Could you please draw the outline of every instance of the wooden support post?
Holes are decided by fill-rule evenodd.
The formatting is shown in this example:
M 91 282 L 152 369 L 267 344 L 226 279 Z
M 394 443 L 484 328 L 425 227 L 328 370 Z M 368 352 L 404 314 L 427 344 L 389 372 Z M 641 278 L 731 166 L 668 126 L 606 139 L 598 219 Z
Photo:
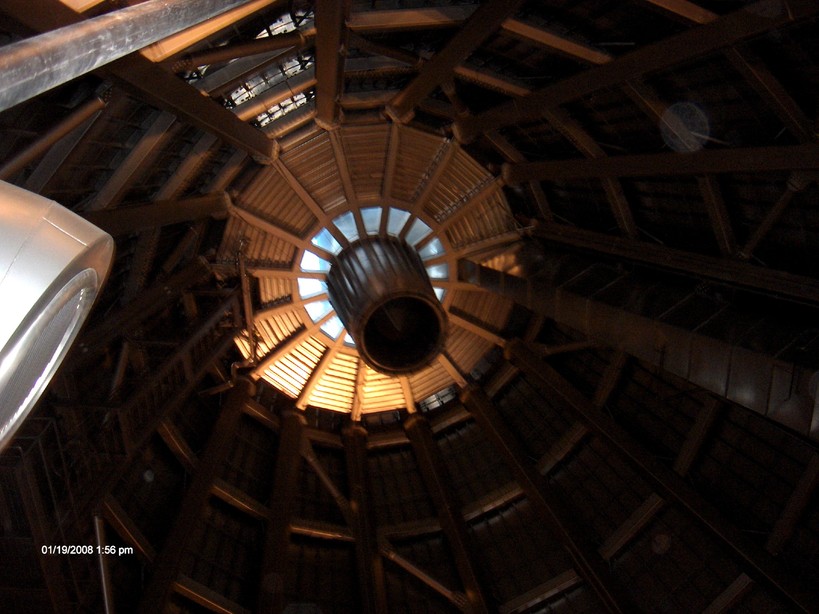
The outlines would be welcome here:
M 289 410 L 282 413 L 273 489 L 269 502 L 270 514 L 267 526 L 263 556 L 262 571 L 256 610 L 257 614 L 279 614 L 284 608 L 284 585 L 283 578 L 287 563 L 287 553 L 290 540 L 290 524 L 294 509 L 301 463 L 301 451 L 304 429 L 306 422 L 302 412 L 295 410 Z
M 472 547 L 470 542 L 465 521 L 453 494 L 454 490 L 440 451 L 434 439 L 430 424 L 422 414 L 414 413 L 404 420 L 403 427 L 411 443 L 424 482 L 437 511 L 440 523 L 452 551 L 458 571 L 462 581 L 471 613 L 490 612 L 476 568 L 473 564 Z
M 352 528 L 356 541 L 356 560 L 361 598 L 361 613 L 366 614 L 380 614 L 388 611 L 386 584 L 383 562 L 380 553 L 371 501 L 370 488 L 368 476 L 366 452 L 367 448 L 367 431 L 362 426 L 353 424 L 345 428 L 342 434 L 345 446 L 353 524 Z
M 168 598 L 178 577 L 183 554 L 195 523 L 195 519 L 200 517 L 211 493 L 214 481 L 227 455 L 241 418 L 245 401 L 252 395 L 253 384 L 247 380 L 240 380 L 227 396 L 204 451 L 199 460 L 193 480 L 186 493 L 169 535 L 162 549 L 157 555 L 151 576 L 140 603 L 139 613 L 150 614 L 163 611 Z

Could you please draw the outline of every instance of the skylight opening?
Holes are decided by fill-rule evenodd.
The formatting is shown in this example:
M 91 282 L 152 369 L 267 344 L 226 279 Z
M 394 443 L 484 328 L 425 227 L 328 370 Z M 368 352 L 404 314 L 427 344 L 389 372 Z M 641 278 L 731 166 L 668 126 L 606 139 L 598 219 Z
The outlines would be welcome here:
M 269 109 L 263 113 L 257 116 L 256 120 L 259 126 L 264 126 L 281 117 L 308 103 L 310 98 L 304 93 L 299 93 L 294 96 L 285 100 Z
M 429 260 L 445 253 L 444 247 L 440 240 L 436 237 L 431 240 L 418 251 L 419 256 L 424 260 Z
M 330 312 L 333 308 L 329 301 L 325 299 L 320 301 L 312 302 L 305 305 L 305 309 L 313 322 L 317 322 Z
M 331 339 L 336 340 L 341 332 L 345 329 L 337 315 L 334 315 L 321 326 L 320 330 L 330 337 Z
M 405 237 L 406 242 L 411 245 L 415 245 L 430 234 L 432 230 L 427 224 L 420 219 L 416 218 L 412 223 Z
M 335 255 L 339 253 L 342 249 L 341 245 L 336 240 L 332 235 L 327 228 L 323 228 L 317 235 L 312 238 L 311 243 L 320 248 Z
M 310 278 L 299 278 L 297 281 L 299 292 L 301 298 L 308 298 L 322 294 L 327 292 L 327 286 L 326 282 L 318 279 Z
M 301 271 L 318 272 L 328 272 L 331 266 L 329 262 L 321 258 L 312 252 L 305 249 L 305 251 L 300 264 Z
M 351 242 L 357 240 L 359 237 L 358 229 L 352 212 L 348 211 L 335 218 L 332 222 L 344 236 Z
M 369 208 L 365 208 L 360 210 L 365 229 L 368 235 L 374 235 L 378 234 L 380 227 L 382 212 L 382 208 L 378 207 L 371 207 Z
M 448 264 L 444 263 L 425 267 L 426 268 L 428 275 L 431 279 L 440 279 L 444 280 L 448 279 L 449 273 L 449 269 Z
M 388 213 L 388 218 L 387 231 L 389 235 L 395 236 L 399 236 L 411 214 L 405 210 L 389 208 Z
M 435 294 L 440 302 L 443 302 L 446 291 L 444 288 L 438 287 L 433 287 L 433 290 Z

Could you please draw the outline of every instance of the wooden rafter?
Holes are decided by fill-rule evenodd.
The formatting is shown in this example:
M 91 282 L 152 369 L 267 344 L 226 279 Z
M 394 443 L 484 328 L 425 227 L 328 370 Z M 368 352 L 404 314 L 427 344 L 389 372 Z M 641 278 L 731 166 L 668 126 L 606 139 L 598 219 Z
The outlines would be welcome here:
M 819 6 L 811 0 L 794 0 L 788 4 L 788 10 L 775 17 L 766 16 L 762 2 L 763 10 L 754 10 L 754 5 L 720 18 L 708 24 L 692 29 L 640 48 L 607 63 L 590 69 L 534 92 L 524 99 L 502 104 L 474 116 L 460 119 L 454 126 L 456 136 L 462 142 L 471 142 L 478 134 L 538 118 L 543 107 L 567 103 L 604 88 L 621 86 L 629 81 L 726 48 L 749 38 L 819 14 Z
M 477 46 L 500 27 L 505 19 L 513 13 L 522 4 L 522 0 L 490 0 L 480 6 L 450 40 L 444 48 L 433 56 L 423 67 L 417 77 L 403 90 L 395 96 L 387 108 L 387 113 L 396 121 L 406 121 L 418 104 L 424 98 L 437 86 L 451 77 L 453 70 L 471 54 Z
M 804 145 L 703 150 L 697 152 L 624 155 L 598 159 L 549 161 L 504 165 L 503 175 L 505 182 L 513 184 L 540 179 L 575 179 L 691 175 L 714 173 L 781 171 L 797 169 L 814 169 L 819 167 L 819 144 Z
M 338 104 L 343 88 L 342 74 L 344 67 L 344 59 L 342 52 L 345 30 L 345 17 L 348 3 L 337 0 L 317 0 L 315 8 L 315 19 L 317 32 L 316 59 L 316 91 L 317 103 L 316 120 L 319 125 L 328 127 L 336 124 L 339 109 Z

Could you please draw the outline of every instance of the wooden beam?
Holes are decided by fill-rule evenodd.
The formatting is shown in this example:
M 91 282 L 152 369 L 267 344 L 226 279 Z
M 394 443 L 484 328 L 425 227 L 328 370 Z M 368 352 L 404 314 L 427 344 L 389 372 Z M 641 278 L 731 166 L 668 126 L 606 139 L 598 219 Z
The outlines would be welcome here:
M 673 465 L 674 471 L 682 476 L 686 476 L 691 469 L 721 412 L 723 403 L 715 397 L 709 397 L 698 413 L 693 426 L 690 429 Z
M 533 235 L 548 242 L 575 247 L 595 253 L 611 255 L 659 268 L 674 271 L 700 279 L 707 279 L 816 303 L 819 299 L 819 283 L 816 279 L 761 267 L 744 262 L 712 257 L 645 242 L 626 239 L 566 226 L 549 225 L 551 226 L 534 228 Z
M 784 508 L 776 522 L 766 543 L 766 550 L 776 555 L 780 553 L 785 543 L 792 535 L 800 518 L 804 513 L 813 495 L 819 487 L 819 454 L 814 454 L 809 462 Z
M 738 576 L 734 581 L 703 610 L 703 614 L 725 614 L 735 610 L 736 606 L 740 603 L 743 597 L 753 588 L 754 582 L 750 577 L 743 573 Z
M 227 503 L 238 510 L 257 520 L 266 520 L 270 514 L 270 509 L 266 506 L 249 495 L 242 490 L 220 478 L 217 478 L 212 485 L 211 494 L 215 497 Z
M 231 201 L 229 196 L 224 191 L 216 193 L 177 200 L 156 201 L 150 204 L 124 207 L 82 213 L 83 217 L 110 234 L 117 236 L 133 233 L 141 230 L 197 220 L 209 217 L 225 217 Z
M 406 122 L 413 113 L 416 106 L 436 87 L 452 77 L 453 70 L 471 54 L 483 41 L 500 28 L 501 24 L 520 7 L 522 0 L 489 0 L 479 6 L 466 22 L 449 41 L 445 47 L 425 63 L 418 76 L 403 90 L 392 99 L 385 112 L 396 122 Z
M 141 170 L 153 157 L 157 156 L 160 149 L 171 133 L 171 128 L 176 121 L 176 117 L 172 113 L 163 112 L 157 114 L 137 143 L 129 149 L 127 156 L 117 166 L 103 186 L 95 192 L 93 197 L 85 209 L 90 212 L 115 207 Z
M 727 257 L 735 255 L 737 247 L 736 241 L 717 177 L 711 174 L 706 174 L 698 178 L 698 183 L 718 246 L 721 254 Z
M 302 411 L 287 410 L 282 413 L 273 485 L 269 501 L 270 515 L 266 525 L 261 574 L 259 585 L 256 614 L 279 614 L 282 610 L 284 602 L 284 577 L 288 564 L 288 549 L 290 542 L 291 521 L 295 509 L 301 463 L 301 451 L 306 421 Z
M 619 86 L 630 80 L 663 70 L 725 48 L 744 40 L 811 17 L 819 13 L 819 6 L 812 0 L 794 0 L 788 3 L 788 9 L 773 17 L 766 15 L 768 1 L 764 0 L 706 24 L 642 47 L 607 63 L 590 69 L 536 91 L 524 99 L 502 104 L 476 115 L 459 119 L 453 127 L 456 136 L 460 142 L 471 142 L 478 134 L 538 118 L 544 107 L 552 107 L 572 101 L 602 89 Z
M 501 605 L 498 610 L 500 614 L 516 614 L 528 611 L 534 606 L 568 591 L 582 583 L 582 579 L 575 570 L 571 569 L 546 581 L 526 592 Z
M 342 54 L 342 44 L 344 40 L 346 3 L 339 0 L 317 0 L 315 7 L 315 20 L 317 33 L 316 42 L 316 121 L 319 126 L 329 128 L 337 122 L 339 110 L 338 104 L 343 88 L 342 74 L 344 67 L 344 58 Z
M 253 386 L 248 380 L 240 380 L 236 387 L 232 389 L 226 398 L 216 423 L 198 463 L 193 479 L 186 492 L 169 534 L 156 558 L 149 581 L 140 601 L 139 612 L 145 614 L 163 611 L 168 598 L 178 577 L 183 556 L 197 518 L 201 516 L 209 498 L 214 481 L 229 451 L 241 418 L 243 405 L 251 393 Z
M 378 614 L 391 611 L 388 606 L 386 584 L 383 562 L 377 538 L 377 529 L 374 522 L 375 515 L 372 504 L 372 496 L 367 467 L 367 431 L 362 426 L 351 424 L 343 430 L 342 435 L 345 445 L 350 498 L 352 511 L 352 528 L 356 541 L 356 565 L 361 597 L 361 614 Z
M 470 17 L 475 10 L 475 6 L 463 5 L 459 6 L 455 5 L 424 8 L 356 11 L 351 14 L 347 25 L 349 29 L 355 32 L 374 32 L 415 29 L 424 29 L 447 27 L 455 27 Z
M 502 27 L 505 32 L 527 41 L 549 48 L 573 59 L 579 60 L 594 65 L 604 64 L 612 60 L 611 55 L 592 46 L 529 24 L 514 18 L 510 18 L 503 22 Z
M 180 463 L 188 473 L 192 473 L 196 466 L 198 460 L 196 455 L 187 443 L 183 435 L 173 423 L 168 420 L 163 420 L 160 424 L 157 430 L 159 435 Z
M 103 513 L 106 520 L 121 538 L 128 544 L 134 547 L 135 551 L 147 562 L 151 562 L 155 559 L 156 553 L 154 547 L 121 505 L 113 496 L 112 494 L 108 494 L 105 498 L 102 505 Z
M 423 415 L 416 413 L 403 421 L 403 427 L 411 443 L 420 472 L 437 512 L 439 520 L 454 558 L 471 612 L 476 614 L 490 611 L 488 602 L 482 588 L 483 584 L 473 563 L 473 554 L 474 546 L 470 541 L 465 520 L 454 497 L 454 489 L 441 453 L 434 439 L 429 423 Z
M 599 550 L 601 555 L 607 562 L 614 557 L 644 529 L 664 506 L 666 502 L 656 494 L 652 494 L 604 541 Z
M 576 525 L 576 517 L 569 512 L 548 483 L 537 471 L 513 434 L 502 419 L 486 394 L 480 389 L 473 386 L 462 392 L 461 399 L 497 452 L 503 456 L 534 509 L 553 534 L 561 543 L 573 561 L 578 574 L 587 582 L 599 599 L 601 608 L 609 612 L 630 612 L 634 610 L 621 588 L 614 580 L 608 568 L 589 537 L 589 532 Z
M 749 260 L 759 244 L 778 221 L 794 197 L 795 193 L 789 186 L 782 195 L 768 212 L 739 251 L 737 255 L 742 260 Z
M 485 323 L 478 322 L 466 314 L 459 315 L 451 310 L 448 317 L 450 322 L 454 323 L 458 327 L 476 335 L 500 347 L 504 346 L 506 341 L 503 337 L 491 331 Z
M 250 611 L 210 588 L 186 576 L 182 575 L 175 580 L 172 588 L 177 593 L 187 598 L 210 611 L 219 614 L 250 614 Z
M 819 144 L 804 144 L 791 146 L 740 148 L 716 150 L 703 150 L 696 152 L 624 155 L 598 159 L 577 159 L 509 164 L 503 165 L 503 180 L 509 184 L 516 184 L 534 180 L 597 179 L 629 177 L 695 175 L 739 172 L 746 173 L 802 169 L 811 170 L 819 168 Z
M 405 571 L 448 600 L 462 611 L 465 611 L 468 605 L 466 598 L 464 594 L 449 588 L 425 571 L 398 553 L 384 539 L 380 546 L 380 553 L 388 560 L 392 562 Z

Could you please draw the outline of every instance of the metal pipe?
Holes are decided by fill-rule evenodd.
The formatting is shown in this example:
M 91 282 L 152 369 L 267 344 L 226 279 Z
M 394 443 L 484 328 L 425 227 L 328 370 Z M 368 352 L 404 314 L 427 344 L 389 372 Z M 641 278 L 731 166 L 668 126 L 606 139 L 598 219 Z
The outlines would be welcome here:
M 94 526 L 97 544 L 97 553 L 100 571 L 104 608 L 105 614 L 114 614 L 114 607 L 113 594 L 111 584 L 110 571 L 106 555 L 106 546 L 104 522 L 103 518 L 95 513 L 94 518 Z
M 94 95 L 91 99 L 76 109 L 65 118 L 4 164 L 0 169 L 0 180 L 7 180 L 45 153 L 54 145 L 93 115 L 105 107 L 107 103 L 105 99 L 98 95 Z
M 0 52 L 0 110 L 4 110 L 151 44 L 235 7 L 245 4 L 250 0 L 149 0 L 143 3 L 112 12 L 5 46 Z

